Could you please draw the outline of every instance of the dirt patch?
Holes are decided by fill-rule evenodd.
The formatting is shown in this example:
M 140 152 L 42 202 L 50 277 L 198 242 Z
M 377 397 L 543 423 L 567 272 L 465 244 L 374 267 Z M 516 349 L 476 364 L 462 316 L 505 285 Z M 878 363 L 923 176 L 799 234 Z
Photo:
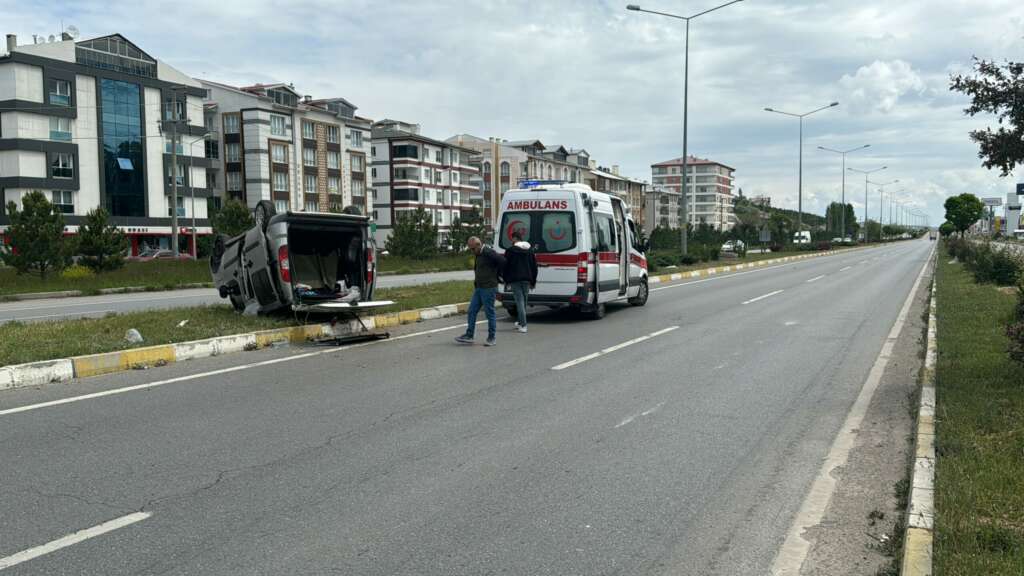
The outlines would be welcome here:
M 901 551 L 909 464 L 913 449 L 913 426 L 919 383 L 919 373 L 923 363 L 925 321 L 930 282 L 922 282 L 914 298 L 913 304 L 878 388 L 874 395 L 846 465 L 837 472 L 837 486 L 821 523 L 804 534 L 813 544 L 800 573 L 805 576 L 862 575 L 897 574 L 893 560 Z

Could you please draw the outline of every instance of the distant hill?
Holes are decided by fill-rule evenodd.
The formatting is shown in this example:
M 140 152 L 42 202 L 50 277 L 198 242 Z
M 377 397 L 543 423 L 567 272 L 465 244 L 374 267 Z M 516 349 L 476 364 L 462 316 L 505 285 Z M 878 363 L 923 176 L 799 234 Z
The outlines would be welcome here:
M 795 229 L 798 221 L 798 212 L 793 210 L 771 207 L 766 209 L 754 204 L 746 197 L 737 197 L 733 211 L 740 222 L 759 226 L 761 222 L 775 214 L 785 217 L 792 222 L 792 229 Z M 824 228 L 826 224 L 826 220 L 824 216 L 811 213 L 804 211 L 802 219 L 804 226 L 811 229 Z

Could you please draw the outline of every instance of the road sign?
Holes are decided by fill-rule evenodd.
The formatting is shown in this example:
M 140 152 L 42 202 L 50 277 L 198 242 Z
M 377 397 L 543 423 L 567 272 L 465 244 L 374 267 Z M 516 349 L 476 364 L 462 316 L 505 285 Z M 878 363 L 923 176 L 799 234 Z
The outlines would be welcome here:
M 997 197 L 995 198 L 983 198 L 982 200 L 985 206 L 996 207 L 1002 206 L 1002 199 Z
M 759 234 L 759 241 L 763 243 L 771 242 L 771 230 L 766 226 L 760 229 Z

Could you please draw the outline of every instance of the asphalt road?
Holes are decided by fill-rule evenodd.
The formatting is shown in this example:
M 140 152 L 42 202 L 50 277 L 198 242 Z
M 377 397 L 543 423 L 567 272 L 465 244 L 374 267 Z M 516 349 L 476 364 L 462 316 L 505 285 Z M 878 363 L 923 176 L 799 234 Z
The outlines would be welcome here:
M 0 394 L 0 563 L 23 560 L 3 574 L 100 574 L 293 574 L 426 575 L 765 574 L 934 243 L 926 239 L 660 287 L 645 308 L 617 307 L 601 321 L 584 321 L 562 314 L 532 314 L 528 336 L 501 322 L 497 347 L 457 346 L 451 339 L 462 330 L 458 318 L 405 326 L 389 341 L 338 349 L 284 348 L 205 359 L 160 368 Z
M 111 313 L 121 313 L 141 310 L 227 304 L 214 289 L 190 289 L 184 290 L 94 296 L 9 302 L 0 302 L 0 324 L 14 320 L 26 322 L 39 321 L 50 321 L 81 317 L 99 317 Z M 382 276 L 378 279 L 378 287 L 384 288 L 415 285 L 454 280 L 472 280 L 472 271 L 456 271 L 425 274 Z

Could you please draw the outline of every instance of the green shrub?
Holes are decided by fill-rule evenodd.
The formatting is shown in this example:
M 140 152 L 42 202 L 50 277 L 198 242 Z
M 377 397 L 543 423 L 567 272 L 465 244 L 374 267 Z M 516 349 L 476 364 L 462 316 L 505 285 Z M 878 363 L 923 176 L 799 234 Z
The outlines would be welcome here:
M 76 264 L 64 269 L 61 273 L 61 277 L 66 280 L 80 280 L 95 277 L 95 272 L 90 268 L 80 264 Z
M 678 262 L 682 265 L 687 266 L 696 264 L 700 259 L 692 253 L 691 254 L 681 255 Z

